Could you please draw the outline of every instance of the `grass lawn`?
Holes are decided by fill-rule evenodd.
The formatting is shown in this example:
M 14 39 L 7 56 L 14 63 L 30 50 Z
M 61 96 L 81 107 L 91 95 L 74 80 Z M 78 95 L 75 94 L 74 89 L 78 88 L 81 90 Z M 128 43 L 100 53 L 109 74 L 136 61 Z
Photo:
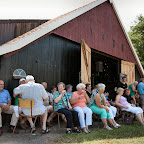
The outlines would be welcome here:
M 122 124 L 122 127 L 117 129 L 115 128 L 113 128 L 113 131 L 108 131 L 103 129 L 101 124 L 99 128 L 95 126 L 92 128 L 90 128 L 91 132 L 90 134 L 83 134 L 85 133 L 77 134 L 67 135 L 65 134 L 56 140 L 56 143 L 76 143 L 93 144 L 144 144 L 144 127 L 141 126 L 138 122 L 134 122 L 134 124 L 129 126 L 130 125 L 126 125 Z

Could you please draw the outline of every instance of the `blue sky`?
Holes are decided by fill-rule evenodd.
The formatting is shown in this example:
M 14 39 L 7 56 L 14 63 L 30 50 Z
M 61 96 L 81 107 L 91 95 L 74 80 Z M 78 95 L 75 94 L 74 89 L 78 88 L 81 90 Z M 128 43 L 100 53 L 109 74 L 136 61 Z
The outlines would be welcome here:
M 22 0 L 0 0 L 0 19 L 51 19 L 56 17 L 62 14 L 66 13 L 84 5 L 93 1 L 96 1 L 94 0 Z M 125 27 L 127 31 L 129 31 L 130 25 L 134 24 L 132 23 L 136 18 L 137 15 L 142 14 L 144 15 L 144 0 L 113 0 L 115 3 L 123 22 Z

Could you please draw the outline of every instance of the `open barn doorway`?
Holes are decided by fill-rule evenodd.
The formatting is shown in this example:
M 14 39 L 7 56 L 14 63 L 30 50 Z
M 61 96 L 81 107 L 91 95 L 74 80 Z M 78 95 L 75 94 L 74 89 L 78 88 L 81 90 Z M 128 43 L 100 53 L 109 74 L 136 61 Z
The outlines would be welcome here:
M 113 100 L 115 99 L 115 96 L 116 94 L 114 90 L 117 85 L 118 81 L 119 81 L 120 67 L 120 60 L 113 57 L 97 51 L 92 49 L 91 56 L 91 83 L 93 88 L 96 84 L 100 83 L 104 83 L 106 86 L 106 92 L 109 92 L 109 98 Z

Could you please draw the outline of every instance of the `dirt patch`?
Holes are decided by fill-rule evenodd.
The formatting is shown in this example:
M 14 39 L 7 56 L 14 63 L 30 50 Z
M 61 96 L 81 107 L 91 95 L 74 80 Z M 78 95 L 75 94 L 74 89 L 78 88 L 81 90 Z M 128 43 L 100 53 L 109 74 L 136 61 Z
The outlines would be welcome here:
M 17 128 L 18 131 L 19 129 L 19 134 L 11 134 L 7 133 L 7 131 L 8 127 L 6 126 L 3 127 L 3 134 L 0 138 L 0 143 L 3 144 L 30 144 L 28 143 L 33 144 L 54 144 L 58 143 L 56 141 L 58 138 L 59 137 L 63 135 L 64 133 L 65 135 L 65 130 L 64 125 L 59 129 L 57 124 L 54 125 L 54 126 L 50 128 L 50 132 L 41 136 L 40 131 L 40 127 L 36 128 L 36 134 L 38 135 L 34 136 L 31 136 L 30 133 L 30 129 L 27 129 L 26 134 L 24 130 Z

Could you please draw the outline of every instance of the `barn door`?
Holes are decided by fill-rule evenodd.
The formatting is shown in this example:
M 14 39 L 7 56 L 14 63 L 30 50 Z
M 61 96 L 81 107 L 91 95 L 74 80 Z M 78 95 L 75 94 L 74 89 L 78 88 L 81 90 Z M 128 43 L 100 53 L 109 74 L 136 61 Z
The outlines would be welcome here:
M 132 84 L 135 80 L 135 64 L 130 62 L 127 62 L 122 60 L 121 63 L 121 73 L 125 75 L 127 75 L 127 83 L 128 85 Z
M 86 44 L 84 40 L 82 40 L 81 47 L 81 82 L 85 84 L 88 83 L 92 84 L 91 83 L 91 48 L 89 48 L 87 44 Z

